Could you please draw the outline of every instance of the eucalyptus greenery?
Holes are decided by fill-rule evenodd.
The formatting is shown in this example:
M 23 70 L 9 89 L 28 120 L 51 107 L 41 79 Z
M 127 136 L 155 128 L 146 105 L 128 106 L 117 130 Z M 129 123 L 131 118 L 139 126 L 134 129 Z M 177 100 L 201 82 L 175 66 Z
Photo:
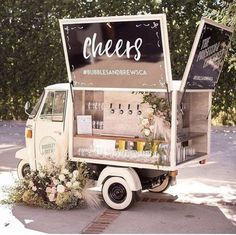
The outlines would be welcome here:
M 155 115 L 160 115 L 165 118 L 166 121 L 170 122 L 171 120 L 170 108 L 170 104 L 168 100 L 168 98 L 159 97 L 158 93 L 155 93 L 152 92 L 148 93 L 143 93 L 143 103 L 148 103 L 153 110 Z

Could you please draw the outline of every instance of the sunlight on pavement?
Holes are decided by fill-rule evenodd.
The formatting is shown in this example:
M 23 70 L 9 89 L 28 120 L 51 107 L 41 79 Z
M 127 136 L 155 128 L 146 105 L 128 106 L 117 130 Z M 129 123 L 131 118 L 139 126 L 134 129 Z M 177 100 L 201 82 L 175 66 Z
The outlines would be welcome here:
M 0 215 L 4 215 L 5 216 L 0 216 L 0 234 L 32 234 L 32 230 L 25 228 L 25 225 L 18 220 L 12 213 L 12 205 L 1 205 L 0 203 Z M 4 187 L 7 186 L 12 186 L 17 179 L 17 175 L 16 171 L 11 171 L 13 172 L 0 172 L 0 200 L 5 199 L 6 197 L 7 192 L 3 192 Z M 26 219 L 25 219 L 25 224 L 28 224 L 34 221 Z M 43 233 L 33 231 L 33 233 L 41 234 Z
M 206 179 L 193 179 L 189 178 L 189 179 L 178 180 L 178 184 L 174 187 L 170 187 L 167 191 L 169 194 L 178 196 L 177 202 L 191 203 L 198 204 L 202 204 L 212 206 L 217 206 L 228 219 L 236 226 L 236 183 L 231 181 L 222 181 Z
M 0 166 L 0 171 L 11 171 L 13 168 L 11 167 Z M 15 167 L 14 169 L 16 169 Z M 0 173 L 1 175 L 1 172 Z
M 18 149 L 20 147 L 18 145 L 6 144 L 0 144 L 0 154 L 6 152 L 10 150 Z
M 9 171 L 7 172 L 0 172 L 0 200 L 2 200 L 6 198 L 7 192 L 4 192 L 4 188 L 7 187 L 13 186 L 15 182 L 18 178 L 17 179 L 17 175 L 16 171 L 9 172 Z
M 8 185 L 6 186 L 10 186 L 13 185 L 16 180 L 18 180 L 17 172 L 15 171 L 8 172 L 10 171 L 6 172 L 0 172 L 0 187 Z
M 7 144 L 0 144 L 0 149 L 4 148 L 15 147 L 17 145 Z
M 208 180 L 205 182 L 201 179 L 197 179 L 197 181 L 193 179 L 189 178 L 190 179 L 185 179 L 179 180 L 177 185 L 168 189 L 168 193 L 173 194 L 177 194 L 180 201 L 185 202 L 189 202 L 198 204 L 205 203 L 214 205 L 221 201 L 227 202 L 231 202 L 236 203 L 236 183 L 232 182 L 226 182 L 222 185 L 216 184 L 216 182 L 212 182 Z

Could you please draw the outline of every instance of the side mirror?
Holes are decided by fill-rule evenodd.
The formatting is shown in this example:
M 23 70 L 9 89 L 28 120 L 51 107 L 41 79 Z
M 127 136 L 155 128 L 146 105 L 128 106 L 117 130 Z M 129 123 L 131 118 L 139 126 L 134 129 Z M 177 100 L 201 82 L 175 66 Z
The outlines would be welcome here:
M 26 111 L 30 108 L 30 102 L 28 100 L 25 104 L 24 109 L 25 109 L 25 113 L 28 115 L 30 114 Z

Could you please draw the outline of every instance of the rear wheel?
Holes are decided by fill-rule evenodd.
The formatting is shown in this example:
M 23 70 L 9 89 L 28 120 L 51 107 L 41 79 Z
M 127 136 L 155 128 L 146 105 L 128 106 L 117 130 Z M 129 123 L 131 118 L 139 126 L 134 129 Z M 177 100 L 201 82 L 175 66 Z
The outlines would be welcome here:
M 25 160 L 20 160 L 19 164 L 18 162 L 17 170 L 18 178 L 21 179 L 25 178 L 29 173 L 30 175 L 30 171 L 31 172 L 29 163 Z
M 169 188 L 171 180 L 171 176 L 167 175 L 165 175 L 160 177 L 164 177 L 161 180 L 161 184 L 153 188 L 149 189 L 149 191 L 155 193 L 159 193 L 163 192 Z
M 123 178 L 119 177 L 109 177 L 104 183 L 102 188 L 102 192 L 103 198 L 107 205 L 111 208 L 117 210 L 122 210 L 126 209 L 132 205 L 135 199 L 135 192 L 132 192 L 129 187 L 127 183 Z

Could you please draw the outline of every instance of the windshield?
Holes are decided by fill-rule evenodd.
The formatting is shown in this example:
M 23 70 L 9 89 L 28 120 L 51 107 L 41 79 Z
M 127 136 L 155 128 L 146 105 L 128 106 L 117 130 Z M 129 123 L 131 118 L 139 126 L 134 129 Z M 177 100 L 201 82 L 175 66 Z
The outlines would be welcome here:
M 44 96 L 44 93 L 46 92 L 43 92 L 38 100 L 31 113 L 29 116 L 30 119 L 31 117 L 31 119 L 35 117 L 37 113 L 41 103 Z

